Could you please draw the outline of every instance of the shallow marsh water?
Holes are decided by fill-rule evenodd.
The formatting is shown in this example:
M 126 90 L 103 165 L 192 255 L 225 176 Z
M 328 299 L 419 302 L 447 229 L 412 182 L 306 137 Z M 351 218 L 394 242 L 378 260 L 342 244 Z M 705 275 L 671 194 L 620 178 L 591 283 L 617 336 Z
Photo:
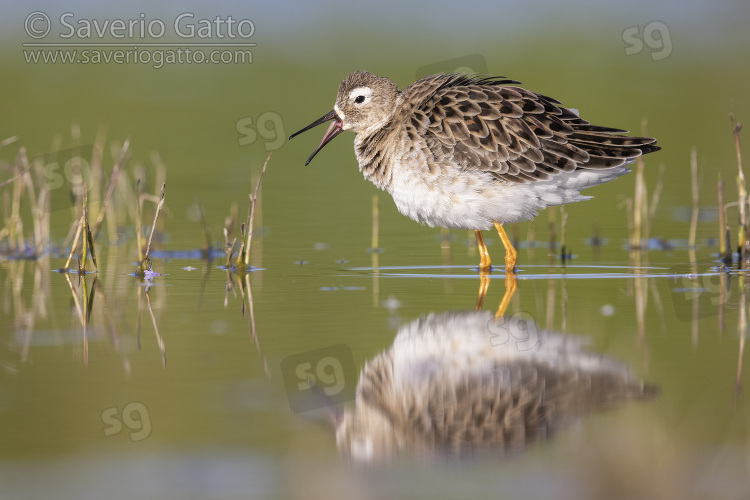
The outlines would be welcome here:
M 263 250 L 263 268 L 246 275 L 248 282 L 221 268 L 222 260 L 182 259 L 165 251 L 152 263 L 162 275 L 145 284 L 132 277 L 133 246 L 100 248 L 100 271 L 86 275 L 89 293 L 94 293 L 85 341 L 73 294 L 82 300 L 82 287 L 71 273 L 72 290 L 53 256 L 34 261 L 2 261 L 3 322 L 13 325 L 4 335 L 2 400 L 5 448 L 17 457 L 4 465 L 4 490 L 34 496 L 82 497 L 183 496 L 195 498 L 313 498 L 346 495 L 355 490 L 360 497 L 451 498 L 457 495 L 494 496 L 500 488 L 506 497 L 554 495 L 563 498 L 595 497 L 627 492 L 634 497 L 736 498 L 749 489 L 747 475 L 748 406 L 744 396 L 743 337 L 737 330 L 745 306 L 741 272 L 719 271 L 711 259 L 690 266 L 686 249 L 644 252 L 637 266 L 616 243 L 601 247 L 599 260 L 575 257 L 565 267 L 544 248 L 520 251 L 519 289 L 507 313 L 573 338 L 588 338 L 588 349 L 630 366 L 635 377 L 659 388 L 656 400 L 630 401 L 613 410 L 581 417 L 546 439 L 509 455 L 459 460 L 404 454 L 398 461 L 362 468 L 340 457 L 327 404 L 340 403 L 352 410 L 352 397 L 362 365 L 390 348 L 401 327 L 432 313 L 474 310 L 479 281 L 473 248 L 457 233 L 446 250 L 437 232 L 415 227 L 412 236 L 398 241 L 436 264 L 398 266 L 399 252 L 387 246 L 375 253 L 343 241 L 293 252 L 273 251 L 273 236 L 258 237 L 255 258 Z M 294 388 L 310 368 L 324 388 L 343 382 L 342 400 L 301 399 Z M 492 313 L 503 295 L 504 275 L 495 273 L 483 309 Z M 582 235 L 571 234 L 568 241 L 581 241 L 580 253 L 593 252 Z M 334 358 L 340 371 L 320 365 L 323 354 Z
M 732 109 L 740 122 L 750 117 L 747 6 L 742 3 L 687 9 L 675 2 L 606 5 L 544 3 L 544 8 L 486 2 L 486 15 L 457 16 L 452 8 L 393 6 L 364 16 L 355 4 L 316 4 L 315 11 L 237 4 L 230 10 L 235 19 L 252 18 L 257 28 L 251 65 L 31 64 L 22 59 L 32 38 L 22 31 L 28 12 L 6 6 L 1 42 L 0 141 L 18 135 L 18 141 L 0 147 L 0 183 L 9 178 L 23 146 L 31 159 L 103 147 L 104 172 L 109 175 L 125 138 L 130 138 L 130 156 L 122 169 L 132 186 L 140 177 L 148 194 L 166 181 L 166 201 L 154 242 L 150 284 L 133 278 L 136 256 L 132 215 L 111 228 L 106 220 L 97 243 L 98 270 L 84 278 L 54 272 L 65 263 L 57 254 L 73 221 L 68 186 L 50 186 L 51 249 L 36 261 L 20 258 L 0 240 L 0 498 L 9 498 L 675 498 L 747 498 L 750 493 L 750 414 L 746 394 L 747 277 L 743 271 L 719 269 L 716 179 L 725 179 L 725 202 L 735 201 L 736 154 L 728 114 Z M 364 366 L 397 346 L 423 319 L 473 315 L 480 286 L 474 235 L 421 227 L 397 213 L 390 198 L 363 180 L 356 167 L 349 134 L 342 134 L 304 168 L 324 130 L 287 141 L 288 135 L 331 109 L 337 84 L 350 72 L 363 68 L 394 79 L 401 88 L 428 72 L 460 69 L 504 75 L 579 110 L 591 122 L 640 132 L 644 124 L 664 149 L 646 158 L 645 176 L 649 201 L 664 163 L 664 186 L 652 223 L 648 251 L 628 254 L 628 198 L 634 198 L 634 173 L 589 191 L 594 200 L 567 206 L 566 247 L 573 257 L 563 264 L 547 242 L 560 240 L 561 212 L 548 211 L 508 232 L 519 244 L 518 289 L 505 315 L 517 325 L 588 341 L 587 350 L 631 369 L 632 380 L 657 388 L 659 395 L 572 417 L 548 438 L 502 453 L 459 458 L 418 446 L 394 460 L 363 467 L 340 456 L 331 419 L 354 409 L 354 392 Z M 240 221 L 268 151 L 274 151 L 264 178 L 247 279 L 224 270 L 222 227 L 235 202 Z M 687 247 L 691 207 L 690 148 L 697 147 L 701 208 L 694 254 Z M 75 18 L 139 18 L 128 6 L 94 8 L 83 2 L 70 6 Z M 494 272 L 481 309 L 491 316 L 504 296 L 505 275 Z M 523 352 L 529 337 L 506 335 L 487 324 L 487 347 L 512 338 Z M 215 252 L 212 261 L 202 260 L 201 206 Z M 4 228 L 15 186 L 0 186 Z M 170 24 L 183 7 L 143 11 Z M 485 233 L 494 263 L 504 262 L 498 237 Z M 31 214 L 26 200 L 21 205 L 26 241 L 33 241 Z M 378 243 L 372 241 L 373 195 L 379 203 Z M 737 208 L 729 208 L 729 221 L 735 238 Z M 117 213 L 133 214 L 133 204 L 117 204 Z M 145 203 L 144 227 L 153 215 L 153 203 Z M 209 8 L 195 17 L 226 16 Z M 47 14 L 56 22 L 61 13 L 56 5 Z M 317 392 L 307 389 L 312 377 L 319 382 Z M 47 40 L 65 42 L 54 29 Z

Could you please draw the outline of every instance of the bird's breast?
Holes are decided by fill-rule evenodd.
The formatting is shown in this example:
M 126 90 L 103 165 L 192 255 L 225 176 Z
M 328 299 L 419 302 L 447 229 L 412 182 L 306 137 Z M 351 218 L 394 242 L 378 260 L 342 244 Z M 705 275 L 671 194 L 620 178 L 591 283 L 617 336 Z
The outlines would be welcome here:
M 502 223 L 528 219 L 534 216 L 543 205 L 524 187 L 509 189 L 489 172 L 473 169 L 466 169 L 448 159 L 436 159 L 422 137 L 402 131 L 381 129 L 369 136 L 355 138 L 355 149 L 360 170 L 364 176 L 378 187 L 391 194 L 398 209 L 401 213 L 418 222 L 433 227 L 442 227 L 454 229 L 491 229 L 495 220 Z

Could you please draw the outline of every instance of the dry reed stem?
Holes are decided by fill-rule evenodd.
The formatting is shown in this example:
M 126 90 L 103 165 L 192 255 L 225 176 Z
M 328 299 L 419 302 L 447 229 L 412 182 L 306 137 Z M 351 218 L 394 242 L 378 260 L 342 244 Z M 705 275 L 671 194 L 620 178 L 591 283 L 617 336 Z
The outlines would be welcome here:
M 80 237 L 84 221 L 82 214 L 77 223 L 75 221 L 72 227 L 76 227 L 77 224 L 77 229 L 74 237 L 72 241 L 72 247 L 65 265 L 63 269 L 69 269 L 70 263 L 74 254 L 77 249 L 78 242 Z
M 373 195 L 372 200 L 372 220 L 371 243 L 371 247 L 374 252 L 379 248 L 379 198 L 377 195 Z
M 724 236 L 724 229 L 726 225 L 726 209 L 724 205 L 724 199 L 723 194 L 724 184 L 720 174 L 717 186 L 717 195 L 719 214 L 718 213 L 719 221 L 719 239 L 720 255 L 722 259 L 725 258 L 727 251 L 727 247 Z
M 166 183 L 163 183 L 162 186 L 160 199 L 157 205 L 156 211 L 153 223 L 146 247 L 145 257 L 141 262 L 141 267 L 148 259 L 150 249 L 158 218 L 164 204 L 165 190 Z
M 243 241 L 241 248 L 240 255 L 238 255 L 238 263 L 240 263 L 241 258 L 245 266 L 250 266 L 250 251 L 253 233 L 253 223 L 255 215 L 256 204 L 257 198 L 263 175 L 265 171 L 272 154 L 272 151 L 266 159 L 258 178 L 254 191 L 254 193 L 249 196 L 250 202 L 249 212 L 247 222 L 245 225 L 246 231 L 246 237 L 243 237 Z
M 129 146 L 129 138 L 124 142 L 117 160 L 111 172 L 106 194 L 99 209 L 99 214 L 92 230 L 92 235 L 95 240 L 96 238 L 101 224 L 107 211 L 108 204 L 113 193 L 119 174 L 121 168 L 125 161 Z
M 689 247 L 694 249 L 697 229 L 697 225 L 699 213 L 699 195 L 698 172 L 697 152 L 695 147 L 693 147 L 690 152 L 691 174 L 692 198 L 692 211 L 689 238 Z
M 156 319 L 154 314 L 153 309 L 148 291 L 145 292 L 148 305 L 148 308 L 154 329 L 155 334 L 162 360 L 163 366 L 166 366 L 166 350 L 164 341 L 160 334 Z
M 142 207 L 142 183 L 140 177 L 136 181 L 136 240 L 138 256 L 138 261 L 141 265 L 144 260 L 143 256 L 142 233 L 142 221 L 141 217 Z
M 661 164 L 659 168 L 657 182 L 652 195 L 651 201 L 648 207 L 648 214 L 646 227 L 644 233 L 644 239 L 648 241 L 650 234 L 650 228 L 652 227 L 653 221 L 659 202 L 664 183 L 664 177 L 665 165 Z
M 642 157 L 636 158 L 636 174 L 635 187 L 633 199 L 633 210 L 632 214 L 633 228 L 631 235 L 631 250 L 641 250 L 641 234 L 642 216 L 643 212 L 642 205 L 645 201 L 646 197 L 645 190 L 645 181 L 643 175 L 643 171 L 645 167 Z
M 735 143 L 738 167 L 737 185 L 738 189 L 739 217 L 738 240 L 738 250 L 740 254 L 740 259 L 743 263 L 745 259 L 744 247 L 745 249 L 745 229 L 747 226 L 747 194 L 743 169 L 740 144 L 739 133 L 743 125 L 736 122 L 733 112 L 730 112 L 730 121 L 732 125 Z
M 561 259 L 564 265 L 566 260 L 567 250 L 566 238 L 567 228 L 567 224 L 568 214 L 565 209 L 565 204 L 560 207 L 561 211 L 561 233 L 560 237 L 561 245 Z

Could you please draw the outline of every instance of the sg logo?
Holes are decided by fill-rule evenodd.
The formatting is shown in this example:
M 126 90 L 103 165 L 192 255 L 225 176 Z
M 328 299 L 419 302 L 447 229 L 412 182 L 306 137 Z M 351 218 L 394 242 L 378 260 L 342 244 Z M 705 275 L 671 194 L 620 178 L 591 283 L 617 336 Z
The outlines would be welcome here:
M 671 37 L 669 30 L 666 24 L 660 21 L 654 21 L 645 25 L 642 32 L 640 26 L 634 26 L 626 28 L 622 34 L 622 38 L 626 45 L 625 50 L 625 54 L 629 56 L 639 54 L 644 50 L 644 43 L 651 51 L 651 57 L 653 61 L 657 61 L 665 59 L 671 55 L 673 49 Z
M 304 390 L 311 386 L 318 386 L 318 381 L 321 383 L 323 392 L 328 396 L 334 396 L 341 392 L 345 385 L 345 379 L 341 362 L 337 359 L 330 356 L 326 356 L 318 361 L 313 370 L 312 362 L 305 362 L 298 365 L 295 371 L 297 379 L 305 382 L 298 382 L 298 390 Z
M 344 344 L 340 344 L 287 357 L 281 363 L 284 381 L 288 397 L 293 411 L 300 412 L 343 403 L 354 399 L 356 372 L 351 349 Z
M 286 138 L 286 134 L 281 116 L 277 113 L 269 111 L 263 113 L 258 116 L 255 122 L 252 117 L 241 118 L 237 121 L 235 126 L 236 130 L 239 135 L 238 144 L 242 146 L 253 144 L 257 141 L 259 135 L 264 140 L 264 144 L 266 151 L 273 151 L 279 149 L 284 145 Z
M 94 145 L 83 145 L 78 147 L 49 153 L 31 159 L 30 163 L 38 164 L 44 177 L 45 187 L 51 192 L 65 187 L 66 189 L 51 196 L 51 204 L 50 211 L 55 211 L 64 208 L 70 208 L 71 194 L 78 196 L 82 195 L 84 181 L 91 183 L 92 168 L 90 159 L 94 158 Z
M 717 274 L 689 275 L 675 276 L 675 282 L 671 289 L 671 295 L 673 299 L 676 317 L 684 321 L 692 321 L 697 318 L 709 317 L 718 315 L 721 306 L 736 310 L 739 306 L 739 297 L 733 297 L 730 283 L 731 275 L 727 274 L 723 275 Z
M 504 317 L 490 320 L 487 327 L 490 334 L 490 341 L 492 346 L 508 345 L 514 347 L 519 351 L 527 351 L 536 347 L 539 342 L 539 333 L 535 322 L 532 316 L 527 313 L 520 312 L 508 317 Z
M 123 422 L 132 432 L 130 432 L 130 440 L 134 442 L 143 440 L 151 434 L 152 428 L 147 408 L 143 403 L 135 401 L 123 405 L 120 421 L 120 413 L 117 407 L 108 408 L 102 411 L 101 416 L 102 423 L 105 424 L 104 432 L 105 436 L 110 436 L 118 434 L 123 430 Z

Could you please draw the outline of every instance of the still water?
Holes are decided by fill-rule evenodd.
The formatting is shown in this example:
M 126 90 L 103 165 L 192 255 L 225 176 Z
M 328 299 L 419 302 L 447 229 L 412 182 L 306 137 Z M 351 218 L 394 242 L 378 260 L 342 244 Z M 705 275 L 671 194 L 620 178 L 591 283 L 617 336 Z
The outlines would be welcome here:
M 352 2 L 285 6 L 239 2 L 226 12 L 207 8 L 195 18 L 253 19 L 257 27 L 251 64 L 32 64 L 23 59 L 29 42 L 96 42 L 85 39 L 33 38 L 23 28 L 28 11 L 1 17 L 0 184 L 24 171 L 27 159 L 53 165 L 80 155 L 90 159 L 89 216 L 95 220 L 115 164 L 122 157 L 122 171 L 96 243 L 96 264 L 85 277 L 57 272 L 68 253 L 65 240 L 74 219 L 67 176 L 34 174 L 33 189 L 17 181 L 0 187 L 0 499 L 193 498 L 197 499 L 370 498 L 744 499 L 750 497 L 750 411 L 746 394 L 747 275 L 718 267 L 717 179 L 725 180 L 725 203 L 736 201 L 737 159 L 729 112 L 745 122 L 750 115 L 747 10 L 741 1 L 697 11 L 672 2 L 601 5 L 478 3 L 458 12 L 455 5 L 386 4 L 366 11 Z M 493 273 L 483 301 L 474 234 L 425 228 L 398 214 L 391 199 L 361 178 L 352 149 L 352 134 L 342 134 L 304 168 L 324 130 L 287 141 L 288 135 L 331 109 L 341 78 L 360 68 L 391 78 L 402 88 L 428 73 L 461 71 L 505 75 L 579 110 L 595 123 L 656 137 L 664 150 L 647 156 L 644 172 L 652 215 L 648 250 L 627 252 L 635 173 L 583 193 L 595 199 L 542 213 L 534 222 L 506 228 L 519 249 L 517 290 L 501 320 L 494 317 L 507 289 L 503 270 Z M 249 274 L 227 271 L 223 248 L 238 236 L 261 166 L 272 150 L 255 214 Z M 136 279 L 136 179 L 144 191 L 141 235 L 148 239 L 160 186 L 166 182 L 165 203 L 153 237 L 151 279 Z M 83 1 L 72 19 L 141 19 L 131 5 L 87 7 Z M 701 209 L 693 252 L 687 246 L 693 204 L 689 158 L 696 147 Z M 171 24 L 186 7 L 152 7 L 141 15 Z M 494 233 L 484 234 L 495 265 L 503 262 L 503 247 Z M 150 55 L 143 42 L 183 41 L 130 38 L 123 49 Z M 33 242 L 48 222 L 51 236 L 37 259 Z M 9 236 L 10 221 L 23 221 L 23 241 Z M 49 218 L 36 219 L 35 204 L 48 203 Z M 560 260 L 563 219 L 567 260 Z M 653 198 L 659 178 L 664 183 L 658 205 Z M 728 221 L 735 230 L 737 209 L 730 207 Z M 194 44 L 229 40 L 193 38 Z
M 566 235 L 576 252 L 564 267 L 545 242 L 520 242 L 518 288 L 502 321 L 492 318 L 506 288 L 503 272 L 493 274 L 481 311 L 476 309 L 480 280 L 474 267 L 479 257 L 468 234 L 414 227 L 395 238 L 388 226 L 380 226 L 380 248 L 373 250 L 354 238 L 314 242 L 306 247 L 275 247 L 276 229 L 259 221 L 250 260 L 258 268 L 243 276 L 224 269 L 222 255 L 210 261 L 161 243 L 152 255 L 153 270 L 161 274 L 146 282 L 133 278 L 135 251 L 131 242 L 99 246 L 97 271 L 84 279 L 55 272 L 65 261 L 51 254 L 36 260 L 2 260 L 2 379 L 0 405 L 3 433 L 3 498 L 457 498 L 537 498 L 741 498 L 748 493 L 748 410 L 743 354 L 747 299 L 744 273 L 718 269 L 705 239 L 697 263 L 679 240 L 632 256 L 614 236 L 595 249 L 582 231 Z M 500 240 L 488 238 L 492 255 L 501 260 Z

